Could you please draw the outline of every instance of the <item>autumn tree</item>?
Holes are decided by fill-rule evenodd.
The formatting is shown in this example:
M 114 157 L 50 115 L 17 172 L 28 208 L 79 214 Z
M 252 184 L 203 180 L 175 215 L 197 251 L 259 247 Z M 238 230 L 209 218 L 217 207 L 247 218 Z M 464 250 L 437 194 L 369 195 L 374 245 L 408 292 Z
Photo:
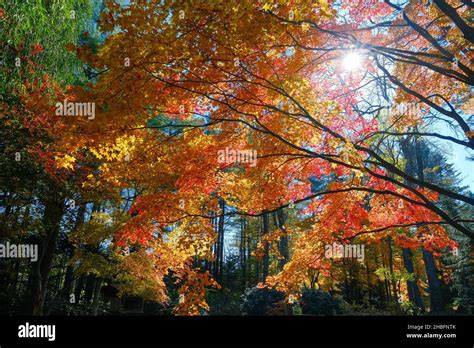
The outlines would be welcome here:
M 385 245 L 387 293 L 397 304 L 401 286 L 413 281 L 397 269 L 398 250 L 423 250 L 425 264 L 433 266 L 436 252 L 457 248 L 445 229 L 447 225 L 472 240 L 471 217 L 452 213 L 439 207 L 440 199 L 473 206 L 472 196 L 425 178 L 421 164 L 413 172 L 400 157 L 402 137 L 434 138 L 472 149 L 474 140 L 469 119 L 472 102 L 469 89 L 472 85 L 472 31 L 467 23 L 472 6 L 466 2 L 433 1 L 428 6 L 414 0 L 401 4 L 363 0 L 348 4 L 323 0 L 310 3 L 306 1 L 211 2 L 199 1 L 131 2 L 124 5 L 106 0 L 99 27 L 108 36 L 103 44 L 66 46 L 86 64 L 95 81 L 83 86 L 76 86 L 49 96 L 41 91 L 24 96 L 27 103 L 43 102 L 35 107 L 35 122 L 48 122 L 47 134 L 55 139 L 45 160 L 71 174 L 81 168 L 81 159 L 99 163 L 81 185 L 89 190 L 105 187 L 111 191 L 134 187 L 139 194 L 134 197 L 129 216 L 109 237 L 138 288 L 161 302 L 169 301 L 164 278 L 171 274 L 179 285 L 180 303 L 175 307 L 178 313 L 197 314 L 208 308 L 204 299 L 207 287 L 217 286 L 206 271 L 194 266 L 192 261 L 214 262 L 214 275 L 218 280 L 222 274 L 225 217 L 233 215 L 261 219 L 261 239 L 256 253 L 262 257 L 261 281 L 296 297 L 308 281 L 315 286 L 321 275 L 329 275 L 332 264 L 321 252 L 325 245 L 338 241 L 344 244 L 356 240 L 372 245 Z M 61 116 L 55 110 L 56 103 L 66 100 L 96 105 L 94 118 Z M 296 207 L 306 216 L 303 223 L 287 226 L 282 211 Z M 270 276 L 272 245 L 279 245 L 283 261 L 276 266 L 282 271 Z M 449 125 L 459 132 L 459 137 L 429 130 L 434 121 Z M 438 281 L 435 270 L 427 267 L 430 286 Z M 403 263 L 411 274 L 407 256 Z

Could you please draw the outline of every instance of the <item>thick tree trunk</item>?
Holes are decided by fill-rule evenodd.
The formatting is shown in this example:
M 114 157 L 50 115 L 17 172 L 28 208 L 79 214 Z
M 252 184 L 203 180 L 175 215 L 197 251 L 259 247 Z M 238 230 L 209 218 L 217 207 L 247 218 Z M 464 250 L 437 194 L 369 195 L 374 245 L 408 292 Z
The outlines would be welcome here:
M 66 269 L 65 277 L 63 286 L 62 290 L 63 298 L 69 298 L 72 291 L 74 278 L 74 265 L 68 265 Z M 86 205 L 81 203 L 78 210 L 74 227 L 75 232 L 79 227 L 85 221 Z M 73 258 L 74 253 L 74 249 L 73 245 L 70 245 L 69 254 L 69 259 Z
M 423 259 L 425 264 L 425 268 L 427 276 L 430 296 L 431 312 L 439 312 L 443 311 L 443 304 L 441 288 L 441 283 L 438 278 L 435 264 L 434 259 L 432 253 L 427 250 L 423 248 Z M 417 175 L 420 180 L 424 181 L 424 168 L 425 170 L 422 154 L 421 148 L 421 144 L 416 136 L 415 138 L 415 151 L 417 167 Z
M 435 266 L 434 258 L 431 252 L 423 248 L 423 259 L 425 264 L 425 268 L 428 280 L 428 290 L 430 294 L 430 298 L 431 312 L 436 313 L 442 312 L 444 308 L 441 289 L 441 284 L 438 278 L 437 270 Z
M 287 232 L 284 227 L 285 221 L 284 210 L 281 208 L 276 211 L 276 212 L 278 224 L 279 229 L 285 234 L 281 237 L 279 245 L 279 250 L 280 254 L 283 258 L 279 260 L 279 269 L 282 270 L 285 264 L 288 262 L 289 258 L 289 248 Z
M 43 220 L 43 225 L 47 233 L 46 238 L 42 240 L 39 250 L 40 257 L 36 262 L 33 268 L 32 310 L 32 315 L 42 315 L 48 284 L 48 280 L 55 251 L 56 245 L 60 230 L 60 224 L 64 209 L 63 200 L 59 198 L 47 200 Z
M 405 157 L 407 160 L 406 171 L 408 174 L 413 176 L 416 172 L 418 179 L 424 181 L 424 163 L 421 148 L 421 144 L 415 136 L 413 145 L 410 141 L 410 137 L 401 142 L 401 147 Z M 427 276 L 430 296 L 431 310 L 434 311 L 441 311 L 440 306 L 442 307 L 441 285 L 439 280 L 437 277 L 437 272 L 432 254 L 423 248 L 422 252 L 425 265 L 425 269 Z
M 62 290 L 63 298 L 68 299 L 72 291 L 74 278 L 74 269 L 72 265 L 68 265 L 66 269 L 65 277 L 63 286 Z
M 409 273 L 414 274 L 415 278 L 414 280 L 406 280 L 407 286 L 409 299 L 412 304 L 416 307 L 424 311 L 424 306 L 419 289 L 417 282 L 416 273 L 415 275 L 414 268 L 412 258 L 412 250 L 408 248 L 402 248 L 402 254 L 405 268 Z

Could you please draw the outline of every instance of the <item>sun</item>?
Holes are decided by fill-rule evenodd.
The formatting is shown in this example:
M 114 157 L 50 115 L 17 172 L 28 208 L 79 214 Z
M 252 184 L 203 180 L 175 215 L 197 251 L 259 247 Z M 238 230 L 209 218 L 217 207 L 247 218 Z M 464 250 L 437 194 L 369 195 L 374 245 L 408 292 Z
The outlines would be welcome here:
M 343 58 L 342 65 L 344 69 L 349 71 L 353 71 L 357 69 L 361 66 L 363 60 L 361 55 L 360 54 L 355 52 L 352 52 L 348 54 Z

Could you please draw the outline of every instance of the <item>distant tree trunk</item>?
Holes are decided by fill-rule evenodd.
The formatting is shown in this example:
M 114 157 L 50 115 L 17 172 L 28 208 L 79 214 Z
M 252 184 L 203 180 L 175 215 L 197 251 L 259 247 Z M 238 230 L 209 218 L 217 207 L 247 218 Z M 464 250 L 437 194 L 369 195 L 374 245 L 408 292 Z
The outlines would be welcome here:
M 246 240 L 246 236 L 245 232 L 246 226 L 246 222 L 243 218 L 240 222 L 241 222 L 240 227 L 240 259 L 240 267 L 242 271 L 242 287 L 246 289 L 247 283 L 247 261 Z
M 219 199 L 220 204 L 220 208 L 221 214 L 219 218 L 218 227 L 218 233 L 219 243 L 218 251 L 219 257 L 218 274 L 218 278 L 221 282 L 223 273 L 224 253 L 224 231 L 225 207 L 225 203 L 223 199 Z
M 365 259 L 366 263 L 366 269 L 367 285 L 368 293 L 367 291 L 368 297 L 369 304 L 371 301 L 371 288 L 372 288 L 370 280 L 370 271 L 368 258 Z
M 385 296 L 388 302 L 391 302 L 392 298 L 391 297 L 390 286 L 389 281 L 386 276 L 385 278 L 384 276 L 384 284 Z M 384 269 L 388 269 L 387 268 L 385 260 L 385 256 L 383 252 L 382 253 L 382 265 Z
M 289 258 L 289 250 L 288 237 L 287 232 L 284 226 L 285 224 L 285 216 L 283 208 L 279 208 L 276 212 L 278 224 L 279 229 L 285 234 L 281 237 L 279 245 L 279 250 L 280 254 L 283 258 L 279 260 L 279 270 L 282 270 L 285 264 L 288 262 Z
M 86 275 L 82 274 L 78 279 L 76 279 L 74 290 L 74 295 L 76 304 L 80 303 L 82 292 L 86 278 Z
M 344 277 L 343 279 L 344 289 L 345 296 L 349 303 L 350 302 L 352 301 L 352 299 L 349 286 L 349 274 L 347 266 L 347 262 L 345 258 L 343 256 L 342 261 L 342 269 Z
M 247 270 L 246 272 L 249 285 L 250 284 L 252 280 L 251 265 L 250 261 L 251 255 L 251 240 L 250 235 L 247 235 L 247 241 L 246 239 L 247 245 L 247 258 L 246 256 L 247 262 Z
M 100 303 L 100 297 L 102 285 L 102 280 L 98 278 L 95 284 L 95 287 L 93 295 L 92 308 L 91 314 L 95 316 L 97 316 Z
M 377 284 L 378 282 L 378 295 L 382 303 L 386 303 L 387 301 L 384 290 L 384 285 L 380 278 L 376 278 L 378 279 Z M 375 253 L 375 269 L 379 269 L 378 268 L 380 264 L 379 260 L 378 255 L 379 254 Z
M 256 258 L 255 263 L 256 282 L 260 282 L 261 278 L 261 263 L 260 259 Z
M 405 268 L 409 273 L 414 274 L 415 278 L 414 280 L 406 280 L 407 286 L 409 299 L 412 304 L 424 311 L 424 306 L 419 289 L 417 282 L 416 275 L 414 269 L 412 258 L 412 250 L 408 248 L 402 248 L 402 254 Z
M 398 307 L 399 303 L 399 298 L 397 290 L 396 281 L 394 274 L 393 261 L 393 257 L 392 240 L 390 236 L 389 236 L 387 240 L 388 247 L 389 253 L 389 265 L 391 280 L 392 289 L 393 293 L 393 297 Z
M 97 278 L 95 274 L 90 273 L 87 277 L 85 285 L 84 299 L 87 304 L 91 304 Z
M 264 246 L 263 268 L 262 281 L 264 282 L 266 279 L 268 275 L 269 269 L 269 242 L 267 241 Z M 269 232 L 269 224 L 268 213 L 264 213 L 262 217 L 263 228 L 262 233 L 263 231 L 263 237 L 265 237 Z
M 213 275 L 217 280 L 218 275 L 219 255 L 218 251 L 219 247 L 220 237 L 218 233 L 218 226 L 217 219 L 215 216 L 215 212 L 211 212 L 211 223 L 217 236 L 216 241 L 213 245 L 212 247 L 212 251 L 214 256 L 214 259 L 212 265 L 212 271 Z
M 55 251 L 56 245 L 60 230 L 60 224 L 64 208 L 63 199 L 56 197 L 46 201 L 45 210 L 43 217 L 43 225 L 47 233 L 46 238 L 42 240 L 39 249 L 40 258 L 35 263 L 33 270 L 32 308 L 32 315 L 42 315 L 48 284 L 48 280 Z
M 13 281 L 11 284 L 7 283 L 5 284 L 5 288 L 6 287 L 10 286 L 9 290 L 10 298 L 12 299 L 10 302 L 10 308 L 14 308 L 16 300 L 20 297 L 19 296 L 17 289 L 18 283 L 19 283 L 20 269 L 20 263 L 19 259 L 15 259 L 14 264 L 14 270 Z

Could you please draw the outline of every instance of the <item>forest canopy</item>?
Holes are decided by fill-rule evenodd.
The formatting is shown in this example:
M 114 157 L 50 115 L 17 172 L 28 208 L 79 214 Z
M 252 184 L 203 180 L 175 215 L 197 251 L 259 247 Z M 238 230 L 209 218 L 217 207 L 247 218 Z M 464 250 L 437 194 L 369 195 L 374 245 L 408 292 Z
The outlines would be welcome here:
M 472 313 L 474 272 L 471 260 L 474 231 L 473 158 L 474 142 L 473 6 L 471 0 L 393 1 L 364 0 L 220 1 L 39 1 L 34 4 L 8 0 L 0 7 L 1 43 L 1 131 L 0 243 L 39 246 L 38 261 L 17 257 L 0 260 L 0 312 L 12 314 L 114 314 L 113 301 L 121 297 L 121 312 L 127 299 L 145 301 L 145 312 L 160 314 L 379 314 Z

